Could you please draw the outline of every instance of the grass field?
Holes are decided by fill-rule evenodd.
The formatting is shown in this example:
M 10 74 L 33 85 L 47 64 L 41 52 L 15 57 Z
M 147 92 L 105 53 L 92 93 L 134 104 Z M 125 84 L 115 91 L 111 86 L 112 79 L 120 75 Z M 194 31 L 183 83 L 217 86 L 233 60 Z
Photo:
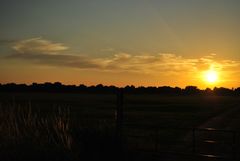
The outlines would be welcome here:
M 0 104 L 1 112 L 0 116 L 1 144 L 1 155 L 7 160 L 14 160 L 13 156 L 20 156 L 26 160 L 30 156 L 30 160 L 36 160 L 36 155 L 39 160 L 97 160 L 102 157 L 111 160 L 117 160 L 116 156 L 120 155 L 120 151 L 116 145 L 115 139 L 116 105 L 117 99 L 116 95 L 106 94 L 72 94 L 50 93 L 0 93 Z M 191 140 L 186 142 L 182 142 L 188 133 L 190 128 L 198 127 L 215 117 L 222 114 L 239 105 L 240 101 L 240 97 L 206 96 L 167 96 L 136 94 L 135 95 L 125 94 L 124 96 L 123 141 L 125 153 L 132 150 L 146 151 L 153 152 L 162 150 L 185 151 L 187 152 L 191 150 Z M 134 155 L 130 160 L 134 160 Z

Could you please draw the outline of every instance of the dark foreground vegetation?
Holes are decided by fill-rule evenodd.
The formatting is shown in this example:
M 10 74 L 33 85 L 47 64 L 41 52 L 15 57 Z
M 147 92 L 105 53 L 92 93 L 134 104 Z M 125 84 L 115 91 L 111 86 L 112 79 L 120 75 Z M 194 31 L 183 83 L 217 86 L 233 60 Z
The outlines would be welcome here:
M 69 108 L 65 107 L 55 107 L 46 111 L 39 109 L 35 109 L 29 104 L 17 104 L 16 103 L 5 105 L 0 107 L 0 143 L 1 141 L 0 150 L 0 157 L 2 161 L 56 161 L 61 161 L 100 160 L 120 160 L 115 156 L 119 156 L 120 150 L 117 145 L 117 141 L 114 134 L 114 129 L 112 129 L 111 125 L 93 125 L 89 122 L 80 122 L 71 118 Z
M 106 87 L 99 85 L 95 87 L 77 86 L 67 86 L 57 83 L 53 84 L 34 84 L 30 86 L 10 84 L 6 85 L 1 85 L 0 100 L 0 160 L 7 161 L 33 160 L 40 161 L 89 161 L 108 160 L 147 161 L 158 160 L 171 161 L 202 160 L 211 160 L 203 157 L 195 159 L 197 154 L 206 154 L 214 156 L 223 156 L 227 158 L 226 160 L 232 160 L 240 157 L 236 155 L 240 150 L 236 148 L 239 144 L 240 116 L 240 97 L 238 97 L 238 89 L 225 89 L 221 92 L 220 88 L 200 90 L 192 86 L 187 87 L 183 89 L 167 87 L 163 87 L 157 88 L 153 87 L 145 88 L 125 87 L 123 101 L 123 115 L 121 135 L 116 127 L 116 120 L 117 94 L 118 88 L 114 87 Z M 209 127 L 224 130 L 230 130 L 230 132 L 215 131 L 209 132 L 198 130 L 200 128 L 206 128 Z M 201 142 L 206 140 L 210 140 L 220 141 L 221 144 L 207 146 Z M 168 92 L 172 90 L 179 90 L 180 93 L 172 92 Z

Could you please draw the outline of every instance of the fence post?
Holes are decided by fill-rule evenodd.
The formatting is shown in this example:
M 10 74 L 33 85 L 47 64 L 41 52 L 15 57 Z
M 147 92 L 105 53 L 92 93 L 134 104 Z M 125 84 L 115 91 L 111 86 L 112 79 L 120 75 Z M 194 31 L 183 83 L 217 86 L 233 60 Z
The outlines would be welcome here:
M 122 134 L 123 128 L 123 89 L 121 88 L 119 88 L 117 92 L 117 107 L 115 115 L 116 115 L 115 118 L 116 116 L 115 120 L 116 118 L 116 139 L 119 145 L 118 145 L 121 149 L 122 143 L 123 140 L 122 139 L 123 132 Z

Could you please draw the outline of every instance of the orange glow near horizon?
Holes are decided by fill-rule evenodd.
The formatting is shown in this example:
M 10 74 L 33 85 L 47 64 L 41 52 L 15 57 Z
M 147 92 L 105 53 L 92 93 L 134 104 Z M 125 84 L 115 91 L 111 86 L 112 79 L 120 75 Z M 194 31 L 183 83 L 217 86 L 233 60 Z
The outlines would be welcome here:
M 94 59 L 90 57 L 85 59 L 85 63 L 97 63 L 97 67 L 82 69 L 81 67 L 75 68 L 66 65 L 66 67 L 50 62 L 47 65 L 43 64 L 31 63 L 26 60 L 19 59 L 15 60 L 4 59 L 0 60 L 1 65 L 0 76 L 1 74 L 0 83 L 3 84 L 13 82 L 19 84 L 26 83 L 26 84 L 50 82 L 60 82 L 68 85 L 73 84 L 77 85 L 84 84 L 88 86 L 100 84 L 107 85 L 112 85 L 122 87 L 129 85 L 140 86 L 167 86 L 184 88 L 187 86 L 196 86 L 200 89 L 212 88 L 217 87 L 235 88 L 239 87 L 239 77 L 238 77 L 240 61 L 232 61 L 225 59 L 220 60 L 210 57 L 196 58 L 196 59 L 178 56 L 174 54 L 153 55 L 141 55 L 133 56 L 129 54 L 121 54 L 116 56 Z M 72 57 L 67 57 L 67 60 L 56 59 L 63 64 L 70 59 L 72 63 Z M 62 58 L 62 54 L 56 55 L 55 53 L 54 58 Z M 81 57 L 74 56 L 74 59 L 80 60 Z M 46 61 L 48 60 L 38 58 L 42 62 Z M 77 61 L 76 63 L 80 64 L 82 63 Z M 110 68 L 110 66 L 114 66 L 114 68 Z

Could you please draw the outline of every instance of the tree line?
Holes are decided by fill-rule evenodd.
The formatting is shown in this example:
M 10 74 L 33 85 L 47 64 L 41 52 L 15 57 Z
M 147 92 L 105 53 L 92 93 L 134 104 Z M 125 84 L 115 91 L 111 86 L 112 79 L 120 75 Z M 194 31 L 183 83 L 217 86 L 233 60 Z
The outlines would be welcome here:
M 137 94 L 148 94 L 171 95 L 209 95 L 232 96 L 240 96 L 240 87 L 231 89 L 222 87 L 216 87 L 212 89 L 208 88 L 204 89 L 205 90 L 200 89 L 196 86 L 188 86 L 184 88 L 166 86 L 156 87 L 155 86 L 145 87 L 144 86 L 136 87 L 132 85 L 130 86 L 128 85 L 122 88 L 121 88 L 114 86 L 106 86 L 101 84 L 89 86 L 83 85 L 85 84 L 75 85 L 65 85 L 59 82 L 51 83 L 52 82 L 48 82 L 44 83 L 33 83 L 30 85 L 22 84 L 10 83 L 4 84 L 0 84 L 0 92 L 38 92 L 61 93 L 110 93 L 115 93 L 119 91 L 119 89 L 122 89 L 124 93 Z

